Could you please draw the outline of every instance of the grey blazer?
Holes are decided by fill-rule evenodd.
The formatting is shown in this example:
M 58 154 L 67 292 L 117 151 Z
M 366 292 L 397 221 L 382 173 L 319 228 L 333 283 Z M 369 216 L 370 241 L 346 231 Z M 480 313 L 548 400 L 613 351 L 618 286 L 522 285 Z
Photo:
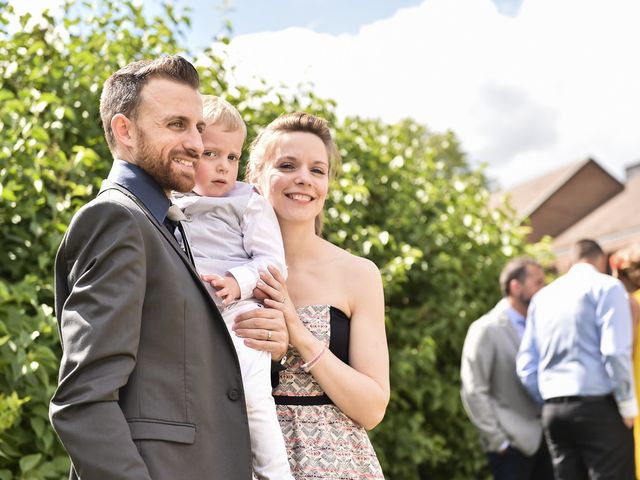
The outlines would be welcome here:
M 73 218 L 59 248 L 55 263 L 56 311 L 63 352 L 57 390 L 50 404 L 51 422 L 70 456 L 73 464 L 70 478 L 86 480 L 145 479 L 154 480 L 251 479 L 251 451 L 241 375 L 238 360 L 230 336 L 216 307 L 176 241 L 134 195 L 106 180 L 98 197 L 83 207 Z
M 471 324 L 464 343 L 461 362 L 461 376 L 462 382 L 461 397 L 468 416 L 479 432 L 482 446 L 486 451 L 493 452 L 497 451 L 505 440 L 509 440 L 510 445 L 526 455 L 533 455 L 539 448 L 542 437 L 542 429 L 540 417 L 540 409 L 523 387 L 516 373 L 516 365 L 515 361 L 520 341 L 516 332 L 506 312 L 508 305 L 507 300 L 503 299 L 488 313 Z

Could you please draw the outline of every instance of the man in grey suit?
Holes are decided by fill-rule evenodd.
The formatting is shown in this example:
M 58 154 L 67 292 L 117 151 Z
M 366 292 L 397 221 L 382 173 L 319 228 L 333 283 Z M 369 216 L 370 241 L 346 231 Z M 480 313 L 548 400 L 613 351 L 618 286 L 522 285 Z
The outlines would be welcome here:
M 504 298 L 488 313 L 471 324 L 464 343 L 461 362 L 462 400 L 467 414 L 479 433 L 482 446 L 486 453 L 495 480 L 553 480 L 552 464 L 543 437 L 540 416 L 540 408 L 523 387 L 516 373 L 516 356 L 525 326 L 527 308 L 533 295 L 544 286 L 544 274 L 539 264 L 528 258 L 517 258 L 507 263 L 500 276 L 500 285 Z
M 193 66 L 181 57 L 173 56 L 128 64 L 105 81 L 100 107 L 105 134 L 115 162 L 97 197 L 75 213 L 61 244 L 56 259 L 56 310 L 63 352 L 58 387 L 50 406 L 51 422 L 72 459 L 71 479 L 90 480 L 138 479 L 142 480 L 251 479 L 251 453 L 241 374 L 232 341 L 219 313 L 189 259 L 173 235 L 176 224 L 167 219 L 170 190 L 189 191 L 194 186 L 194 165 L 204 150 L 200 134 L 204 126 L 198 74 Z M 259 309 L 255 325 L 263 328 L 266 350 L 285 352 L 287 339 L 283 319 L 277 310 Z

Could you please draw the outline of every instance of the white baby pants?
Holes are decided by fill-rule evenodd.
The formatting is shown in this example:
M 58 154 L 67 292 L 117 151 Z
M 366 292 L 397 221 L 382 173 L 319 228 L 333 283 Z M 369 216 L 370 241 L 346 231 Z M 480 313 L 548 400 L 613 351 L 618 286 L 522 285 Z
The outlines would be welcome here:
M 242 376 L 247 410 L 253 460 L 253 469 L 255 477 L 259 480 L 294 480 L 291 474 L 283 436 L 277 419 L 275 403 L 271 393 L 272 392 L 270 372 L 271 368 L 271 353 L 255 350 L 245 345 L 242 338 L 236 336 L 231 328 L 237 315 L 257 308 L 263 308 L 260 304 L 250 301 L 241 301 L 224 308 L 221 313 L 231 335 L 239 360 Z

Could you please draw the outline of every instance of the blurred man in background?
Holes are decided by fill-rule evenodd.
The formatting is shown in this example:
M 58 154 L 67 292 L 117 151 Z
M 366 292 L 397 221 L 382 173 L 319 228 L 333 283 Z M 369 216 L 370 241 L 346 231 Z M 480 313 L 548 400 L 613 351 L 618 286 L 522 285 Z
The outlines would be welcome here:
M 544 273 L 539 264 L 529 258 L 516 258 L 507 263 L 500 276 L 500 285 L 504 298 L 489 312 L 470 326 L 464 344 L 461 363 L 462 400 L 469 417 L 479 432 L 482 445 L 487 455 L 495 480 L 553 480 L 553 475 L 550 458 L 543 438 L 540 417 L 540 408 L 523 387 L 516 374 L 516 356 L 525 327 L 527 309 L 533 295 L 544 286 Z
M 572 266 L 568 273 L 557 279 L 538 293 L 530 305 L 527 324 L 517 360 L 517 371 L 523 383 L 533 396 L 543 402 L 542 421 L 554 466 L 557 480 L 592 479 L 631 480 L 635 479 L 632 428 L 637 409 L 631 365 L 632 325 L 628 298 L 621 281 L 605 274 L 607 259 L 602 249 L 595 241 L 586 239 L 577 242 L 572 251 Z

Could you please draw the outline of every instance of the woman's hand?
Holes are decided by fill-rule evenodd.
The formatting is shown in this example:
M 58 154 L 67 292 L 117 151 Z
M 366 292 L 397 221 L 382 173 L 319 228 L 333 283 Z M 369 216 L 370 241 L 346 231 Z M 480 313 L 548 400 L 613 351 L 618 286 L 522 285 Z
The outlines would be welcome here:
M 289 337 L 283 314 L 281 311 L 269 308 L 258 308 L 239 314 L 234 320 L 234 324 L 232 329 L 238 337 L 244 338 L 244 343 L 249 347 L 254 349 L 271 353 L 272 360 L 278 361 L 284 356 L 287 351 L 289 342 Z
M 260 278 L 254 291 L 254 295 L 261 300 L 268 299 L 273 301 L 276 303 L 284 303 L 288 298 L 288 294 L 286 286 L 286 281 L 283 276 L 277 268 L 271 265 L 267 267 L 269 272 L 260 271 Z
M 291 329 L 296 327 L 300 322 L 296 312 L 295 306 L 289 297 L 284 277 L 277 268 L 269 265 L 268 272 L 260 272 L 260 281 L 258 281 L 254 294 L 261 299 L 268 308 L 280 311 L 284 315 L 284 319 L 291 335 Z

